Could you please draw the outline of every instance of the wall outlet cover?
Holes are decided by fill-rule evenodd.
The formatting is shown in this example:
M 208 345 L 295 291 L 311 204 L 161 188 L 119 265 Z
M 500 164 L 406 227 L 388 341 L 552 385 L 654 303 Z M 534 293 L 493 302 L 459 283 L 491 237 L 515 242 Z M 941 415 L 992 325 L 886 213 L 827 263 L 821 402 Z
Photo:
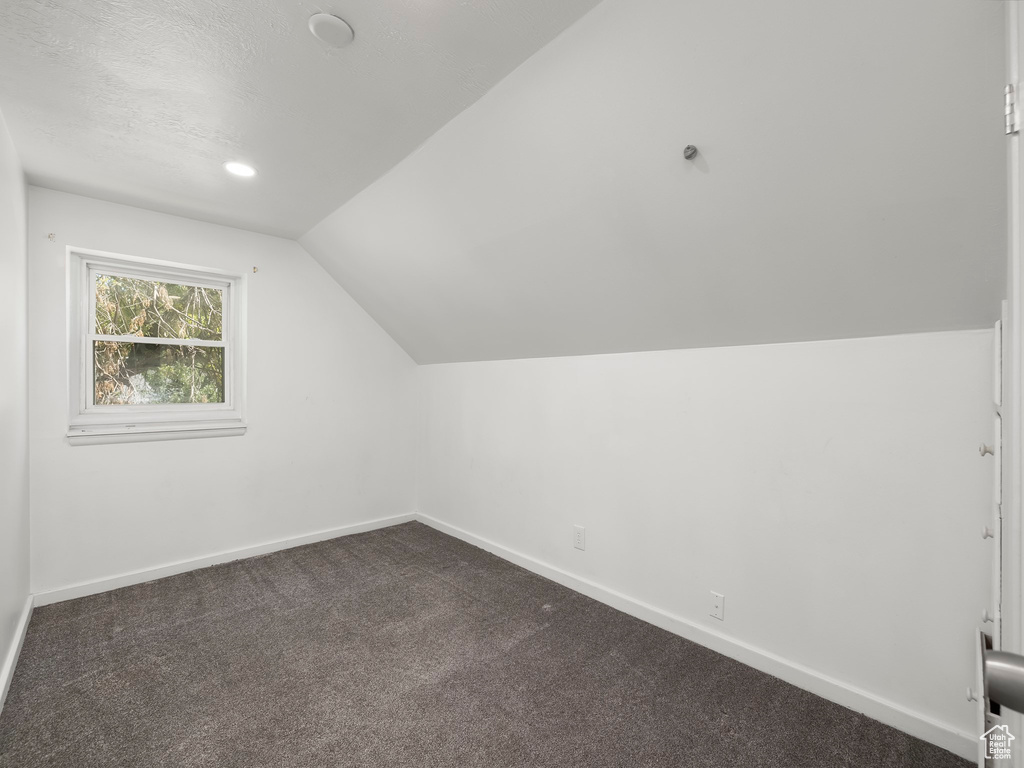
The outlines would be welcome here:
M 711 608 L 710 615 L 715 618 L 724 621 L 724 595 L 711 591 Z

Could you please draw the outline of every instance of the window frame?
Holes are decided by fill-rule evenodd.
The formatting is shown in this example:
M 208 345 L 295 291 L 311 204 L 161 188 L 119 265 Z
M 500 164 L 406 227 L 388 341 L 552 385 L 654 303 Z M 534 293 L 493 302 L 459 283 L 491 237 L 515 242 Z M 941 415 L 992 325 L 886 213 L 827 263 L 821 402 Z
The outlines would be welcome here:
M 210 268 L 68 246 L 67 250 L 68 362 L 68 441 L 74 445 L 243 435 L 247 428 L 245 410 L 246 378 L 246 282 L 245 275 Z M 224 351 L 224 403 L 198 403 L 147 405 L 95 405 L 94 399 L 93 362 L 94 340 L 127 341 L 122 337 L 102 335 L 95 332 L 95 282 L 97 274 L 101 274 L 215 288 L 223 291 L 223 325 L 221 341 L 166 339 L 152 338 L 140 343 L 162 343 L 180 346 L 222 347 Z

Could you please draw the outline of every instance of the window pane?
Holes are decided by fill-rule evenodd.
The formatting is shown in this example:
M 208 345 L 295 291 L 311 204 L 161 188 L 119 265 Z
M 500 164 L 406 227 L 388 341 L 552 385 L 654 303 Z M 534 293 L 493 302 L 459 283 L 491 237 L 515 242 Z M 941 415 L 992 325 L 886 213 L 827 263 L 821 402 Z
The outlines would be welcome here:
M 99 274 L 96 277 L 96 333 L 103 335 L 127 335 L 181 339 L 221 340 L 223 320 L 223 291 L 219 288 L 190 286 L 164 282 Z
M 122 342 L 94 341 L 94 405 L 127 405 L 205 403 L 224 403 L 224 349 L 220 347 L 203 347 Z

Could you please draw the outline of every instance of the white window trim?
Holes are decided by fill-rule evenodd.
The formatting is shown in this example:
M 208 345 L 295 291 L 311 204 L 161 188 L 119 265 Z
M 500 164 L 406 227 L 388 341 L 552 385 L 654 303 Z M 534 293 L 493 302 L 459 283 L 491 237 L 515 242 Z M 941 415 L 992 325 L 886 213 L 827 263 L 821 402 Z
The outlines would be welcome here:
M 246 276 L 214 269 L 68 246 L 67 251 L 67 284 L 68 326 L 67 331 L 69 428 L 66 436 L 72 445 L 181 439 L 243 435 L 247 428 L 245 412 L 246 386 Z M 223 289 L 225 306 L 223 342 L 189 342 L 198 346 L 223 346 L 225 350 L 225 403 L 211 404 L 135 405 L 94 405 L 92 385 L 92 340 L 108 338 L 94 334 L 95 303 L 94 274 L 99 269 L 105 274 L 121 274 L 178 283 L 218 287 Z M 166 343 L 180 344 L 182 340 L 170 339 Z

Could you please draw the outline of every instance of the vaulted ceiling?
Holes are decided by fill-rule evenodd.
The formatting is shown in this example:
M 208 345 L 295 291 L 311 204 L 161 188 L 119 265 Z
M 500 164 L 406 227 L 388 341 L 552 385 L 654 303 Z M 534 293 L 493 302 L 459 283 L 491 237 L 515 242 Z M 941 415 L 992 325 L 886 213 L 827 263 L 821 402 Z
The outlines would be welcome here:
M 416 360 L 422 363 L 778 342 L 985 327 L 997 319 L 1005 282 L 1006 152 L 1001 129 L 1004 74 L 1004 3 L 957 0 L 721 2 L 717 0 L 328 0 L 246 0 L 10 0 L 0 4 L 0 102 L 31 183 L 297 239 Z M 357 36 L 348 48 L 329 50 L 308 34 L 307 19 L 322 10 L 350 20 Z M 254 181 L 228 178 L 220 164 L 229 158 L 250 161 L 261 171 Z
M 999 317 L 1006 265 L 1006 140 L 1002 130 L 1005 4 L 959 0 L 722 2 L 714 0 L 606 0 L 435 135 L 426 145 L 299 240 L 420 363 L 768 343 L 989 327 Z M 690 143 L 699 149 L 691 160 L 683 152 Z
M 389 169 L 595 4 L 598 0 L 426 0 L 243 0 L 6 0 L 0 4 L 0 105 L 31 183 L 292 238 L 298 236 Z M 355 42 L 343 49 L 329 49 L 309 33 L 308 19 L 319 11 L 342 16 L 355 30 Z M 241 159 L 259 168 L 259 178 L 248 182 L 226 176 L 221 163 Z

